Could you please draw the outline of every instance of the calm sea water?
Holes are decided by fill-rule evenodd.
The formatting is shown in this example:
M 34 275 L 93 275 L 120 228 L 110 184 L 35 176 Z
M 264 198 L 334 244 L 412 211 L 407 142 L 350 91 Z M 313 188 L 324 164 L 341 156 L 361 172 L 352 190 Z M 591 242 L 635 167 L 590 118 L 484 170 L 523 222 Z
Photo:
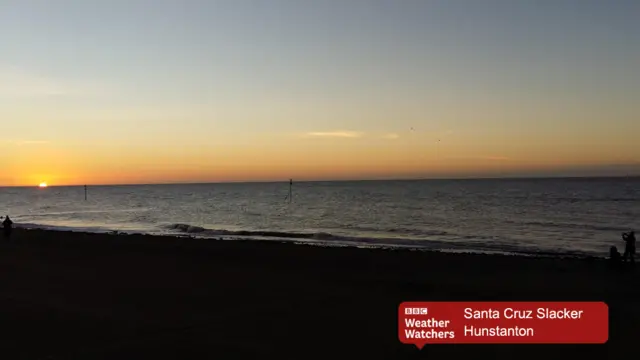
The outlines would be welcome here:
M 402 181 L 306 182 L 294 183 L 292 203 L 287 199 L 289 182 L 272 183 L 103 186 L 89 187 L 86 202 L 83 187 L 13 188 L 0 188 L 0 213 L 11 215 L 18 226 L 60 229 L 70 228 L 87 231 L 119 231 L 155 234 L 188 234 L 193 236 L 230 239 L 237 238 L 271 239 L 337 245 L 412 247 L 455 251 L 568 253 L 602 256 L 607 254 L 609 245 L 623 246 L 619 233 L 633 229 L 640 230 L 640 178 L 579 178 L 571 179 L 430 180 Z

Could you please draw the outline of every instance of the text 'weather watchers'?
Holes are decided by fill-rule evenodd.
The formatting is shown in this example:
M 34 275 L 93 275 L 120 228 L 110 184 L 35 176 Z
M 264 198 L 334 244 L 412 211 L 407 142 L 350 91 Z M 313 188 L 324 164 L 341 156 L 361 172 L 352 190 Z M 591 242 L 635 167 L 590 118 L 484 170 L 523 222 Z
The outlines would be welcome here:
M 401 342 L 415 345 L 421 348 L 427 344 L 452 343 L 528 343 L 547 344 L 605 343 L 608 338 L 608 306 L 602 302 L 405 302 L 399 305 L 398 316 L 398 335 Z

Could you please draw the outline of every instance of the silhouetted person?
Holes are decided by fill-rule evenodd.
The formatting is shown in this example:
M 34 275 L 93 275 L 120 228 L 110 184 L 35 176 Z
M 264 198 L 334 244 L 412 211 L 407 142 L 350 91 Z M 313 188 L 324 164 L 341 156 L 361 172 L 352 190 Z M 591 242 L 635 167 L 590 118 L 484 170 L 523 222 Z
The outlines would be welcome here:
M 633 264 L 634 262 L 634 257 L 636 248 L 635 247 L 636 242 L 635 233 L 634 231 L 630 231 L 632 232 L 622 234 L 623 239 L 625 242 L 625 251 L 623 255 L 623 259 L 626 263 L 628 257 Z
M 609 259 L 610 261 L 610 265 L 613 267 L 619 266 L 621 262 L 621 255 L 616 246 L 611 246 L 610 249 L 610 255 Z
M 9 240 L 12 232 L 12 228 L 13 222 L 9 217 L 8 214 L 5 219 L 2 223 L 4 230 L 4 235 L 7 240 Z

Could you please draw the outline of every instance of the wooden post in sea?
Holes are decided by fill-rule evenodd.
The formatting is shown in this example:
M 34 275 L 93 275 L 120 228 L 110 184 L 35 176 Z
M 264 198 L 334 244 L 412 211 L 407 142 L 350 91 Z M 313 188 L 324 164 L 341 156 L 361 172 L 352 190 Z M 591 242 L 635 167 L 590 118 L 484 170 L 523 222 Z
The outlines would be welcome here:
M 87 199 L 87 185 L 84 185 L 84 192 L 85 202 Z
M 292 179 L 290 179 L 289 194 L 289 203 L 293 202 L 292 201 Z

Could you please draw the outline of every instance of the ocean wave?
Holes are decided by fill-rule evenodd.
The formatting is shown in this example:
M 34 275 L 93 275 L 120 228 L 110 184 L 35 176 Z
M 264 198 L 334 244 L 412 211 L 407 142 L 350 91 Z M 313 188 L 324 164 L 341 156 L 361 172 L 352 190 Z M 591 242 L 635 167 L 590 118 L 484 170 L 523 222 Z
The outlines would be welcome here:
M 270 237 L 285 238 L 302 239 L 325 240 L 360 241 L 377 241 L 371 237 L 349 236 L 332 234 L 327 232 L 296 232 L 276 231 L 254 230 L 237 230 L 215 229 L 208 229 L 203 227 L 180 223 L 164 226 L 170 230 L 175 230 L 191 234 L 196 234 L 212 236 L 247 236 Z M 446 235 L 449 233 L 442 231 L 425 231 L 413 229 L 388 229 L 387 231 L 391 233 L 398 233 L 433 236 L 440 235 Z M 404 239 L 402 240 L 413 242 L 422 242 L 426 240 L 422 239 Z M 363 228 L 356 228 L 360 230 Z M 368 229 L 373 231 L 374 229 Z
M 40 224 L 30 223 L 14 223 L 15 228 L 28 229 L 35 229 L 55 231 L 73 231 L 78 232 L 101 233 L 106 233 L 113 232 L 113 230 L 108 228 L 100 227 L 90 227 L 92 226 L 81 227 L 65 226 Z
M 172 230 L 176 230 L 187 233 L 214 236 L 247 236 L 270 237 L 284 238 L 303 239 L 330 240 L 358 240 L 361 238 L 353 237 L 339 236 L 324 232 L 310 233 L 289 232 L 279 231 L 261 231 L 239 230 L 211 229 L 185 224 L 174 224 L 166 226 L 166 228 Z
M 33 229 L 53 231 L 68 231 L 73 232 L 96 233 L 115 233 L 113 232 L 128 234 L 140 234 L 159 235 L 160 233 L 155 234 L 144 229 L 121 228 L 117 228 L 105 226 L 76 226 L 54 225 L 31 223 L 14 223 L 14 227 L 22 229 Z
M 573 223 L 556 222 L 548 221 L 521 221 L 523 222 L 511 221 L 510 220 L 506 223 L 534 226 L 554 228 L 558 228 L 573 229 L 583 230 L 606 231 L 614 231 L 616 232 L 629 231 L 629 229 L 625 227 L 619 226 L 607 226 L 587 224 Z
M 461 236 L 454 240 L 431 240 L 411 238 L 394 238 L 354 236 L 348 236 L 333 234 L 325 232 L 300 232 L 245 230 L 208 229 L 203 227 L 186 224 L 173 224 L 163 226 L 166 229 L 189 234 L 196 237 L 211 238 L 229 237 L 247 239 L 261 239 L 270 238 L 276 240 L 293 241 L 305 243 L 312 242 L 318 242 L 330 245 L 337 245 L 396 248 L 410 248 L 418 250 L 493 253 L 546 256 L 601 256 L 603 254 L 589 251 L 569 250 L 556 251 L 542 249 L 538 246 L 522 244 L 521 242 L 516 245 L 509 244 L 509 240 L 495 236 Z M 498 243 L 494 240 L 503 240 Z M 435 232 L 441 234 L 445 232 Z
M 399 234 L 421 236 L 441 236 L 452 235 L 446 231 L 426 229 L 411 228 L 405 227 L 399 227 L 389 228 L 370 226 L 353 225 L 351 226 L 345 226 L 347 229 L 365 232 L 374 232 L 372 233 L 384 232 L 392 234 Z
M 505 254 L 527 256 L 543 256 L 556 257 L 560 256 L 581 257 L 602 257 L 606 255 L 601 252 L 572 250 L 547 250 L 536 246 L 519 243 L 515 245 L 501 241 L 502 242 L 485 242 L 490 238 L 464 236 L 451 241 L 404 238 L 380 238 L 338 235 L 325 232 L 315 232 L 311 233 L 276 231 L 262 231 L 211 229 L 187 224 L 175 224 L 162 226 L 162 231 L 122 229 L 116 229 L 94 226 L 77 227 L 71 226 L 58 226 L 29 223 L 16 223 L 16 228 L 56 231 L 67 231 L 93 233 L 112 233 L 183 236 L 220 240 L 223 236 L 227 240 L 272 240 L 319 246 L 370 248 L 404 249 L 423 251 L 459 252 L 487 254 Z M 166 232 L 173 230 L 173 234 Z M 497 240 L 496 236 L 490 239 Z

